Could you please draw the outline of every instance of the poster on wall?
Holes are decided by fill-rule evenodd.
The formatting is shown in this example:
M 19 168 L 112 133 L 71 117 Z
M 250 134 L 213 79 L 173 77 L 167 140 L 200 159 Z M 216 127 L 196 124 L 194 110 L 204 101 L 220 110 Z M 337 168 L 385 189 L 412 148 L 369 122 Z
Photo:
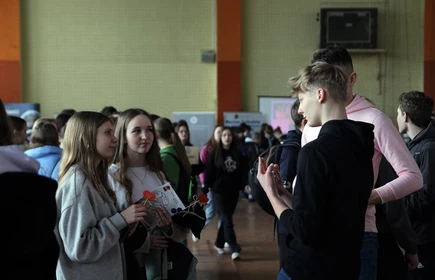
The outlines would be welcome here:
M 250 126 L 252 132 L 260 130 L 261 124 L 265 122 L 265 119 L 263 114 L 259 112 L 224 112 L 224 126 L 233 127 L 241 126 L 239 124 L 244 123 Z
M 283 133 L 294 129 L 294 123 L 291 116 L 291 108 L 296 100 L 296 98 L 284 97 L 279 97 L 259 96 L 259 111 L 264 114 L 266 120 L 274 129 L 280 127 Z
M 190 136 L 190 142 L 196 147 L 202 147 L 209 139 L 213 132 L 216 123 L 215 114 L 214 112 L 173 112 L 173 122 L 177 122 L 181 120 L 185 120 L 189 126 Z M 195 148 L 190 151 L 195 152 L 196 150 Z
M 25 120 L 27 124 L 27 134 L 30 135 L 32 130 L 33 124 L 39 117 L 40 119 L 40 104 L 36 103 L 5 103 L 5 108 L 8 115 L 15 116 L 19 117 Z

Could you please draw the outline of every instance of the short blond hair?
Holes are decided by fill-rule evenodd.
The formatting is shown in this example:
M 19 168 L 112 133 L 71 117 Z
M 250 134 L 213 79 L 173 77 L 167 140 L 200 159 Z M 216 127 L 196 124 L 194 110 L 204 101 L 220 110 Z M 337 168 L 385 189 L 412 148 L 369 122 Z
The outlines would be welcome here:
M 296 97 L 298 93 L 308 91 L 314 87 L 322 88 L 326 89 L 333 100 L 337 102 L 343 101 L 346 99 L 347 83 L 347 78 L 343 71 L 337 66 L 332 65 L 322 61 L 318 61 L 298 71 L 298 73 L 290 78 L 288 83 L 291 90 L 291 95 Z

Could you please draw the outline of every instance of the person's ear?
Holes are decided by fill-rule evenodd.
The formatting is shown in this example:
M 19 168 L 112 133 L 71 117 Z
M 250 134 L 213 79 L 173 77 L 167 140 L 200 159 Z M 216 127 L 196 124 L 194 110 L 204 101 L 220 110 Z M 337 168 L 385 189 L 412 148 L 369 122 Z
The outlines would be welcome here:
M 350 87 L 353 87 L 355 84 L 357 80 L 357 74 L 354 72 L 353 71 L 350 75 L 349 81 L 350 85 Z
M 402 113 L 404 118 L 405 123 L 408 123 L 409 121 L 409 115 L 405 112 Z
M 326 92 L 323 88 L 319 88 L 316 93 L 316 96 L 319 103 L 323 103 L 326 99 Z

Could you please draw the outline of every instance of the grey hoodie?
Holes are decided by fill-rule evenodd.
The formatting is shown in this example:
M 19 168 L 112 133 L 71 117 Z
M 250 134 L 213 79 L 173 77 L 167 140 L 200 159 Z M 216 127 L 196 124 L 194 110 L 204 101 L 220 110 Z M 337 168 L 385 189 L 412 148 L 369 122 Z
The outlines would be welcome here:
M 40 165 L 38 161 L 28 156 L 18 147 L 14 145 L 9 146 L 0 146 L 0 174 L 7 172 L 25 172 L 38 173 Z
M 56 200 L 58 211 L 58 220 L 55 233 L 60 245 L 60 254 L 56 273 L 58 280 L 96 280 L 100 279 L 109 280 L 125 280 L 125 262 L 123 248 L 119 241 L 121 230 L 127 226 L 126 222 L 118 212 L 115 203 L 105 202 L 82 171 L 74 166 L 67 171 L 64 177 L 60 180 Z

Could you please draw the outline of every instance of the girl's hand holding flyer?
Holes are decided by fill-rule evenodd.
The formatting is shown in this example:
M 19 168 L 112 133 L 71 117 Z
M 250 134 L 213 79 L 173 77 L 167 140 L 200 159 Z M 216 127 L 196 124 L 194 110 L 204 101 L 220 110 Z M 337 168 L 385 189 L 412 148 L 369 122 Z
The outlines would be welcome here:
M 160 207 L 165 207 L 171 216 L 185 209 L 186 208 L 179 198 L 175 191 L 171 186 L 170 183 L 166 183 L 152 191 L 146 190 L 143 193 L 143 197 L 135 203 L 141 203 L 147 207 L 147 216 L 144 217 L 143 223 L 148 230 L 153 230 L 157 225 L 158 212 Z

